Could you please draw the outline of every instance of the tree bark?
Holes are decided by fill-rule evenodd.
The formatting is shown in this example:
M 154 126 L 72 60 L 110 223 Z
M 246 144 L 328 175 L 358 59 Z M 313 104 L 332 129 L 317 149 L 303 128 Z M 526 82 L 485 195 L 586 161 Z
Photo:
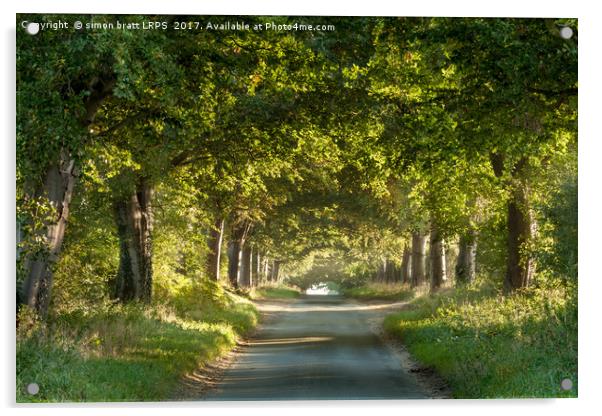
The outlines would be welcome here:
M 507 291 L 511 291 L 528 287 L 535 271 L 535 261 L 527 250 L 528 246 L 534 235 L 535 229 L 535 223 L 532 211 L 529 205 L 529 192 L 528 187 L 525 181 L 519 179 L 513 188 L 510 201 L 508 203 L 507 219 L 508 235 L 507 245 L 508 251 L 506 276 L 505 277 L 505 287 Z
M 260 250 L 255 250 L 254 262 L 253 263 L 253 268 L 252 285 L 255 287 L 259 286 L 261 282 L 262 260 L 262 258 Z
M 228 246 L 228 257 L 229 261 L 228 266 L 228 274 L 230 283 L 234 288 L 238 288 L 241 282 L 242 260 L 243 257 L 242 252 L 244 248 L 246 239 L 252 225 L 246 221 L 237 225 L 232 229 L 231 236 L 231 240 Z
M 269 259 L 265 254 L 262 260 L 263 261 L 262 270 L 262 282 L 266 282 L 270 281 L 271 274 L 270 273 L 270 263 Z
M 431 285 L 431 290 L 438 290 L 447 279 L 446 272 L 445 243 L 437 228 L 433 226 L 431 233 L 430 243 Z
M 390 283 L 391 281 L 391 264 L 389 260 L 387 259 L 385 259 L 383 263 L 384 278 L 384 282 L 386 283 Z
M 396 273 L 397 269 L 395 264 L 392 260 L 388 259 L 387 259 L 385 263 L 385 279 L 386 283 L 394 283 L 396 280 Z
M 48 201 L 52 209 L 51 218 L 44 221 L 42 228 L 36 235 L 42 240 L 42 246 L 35 252 L 27 253 L 24 262 L 25 276 L 22 299 L 27 305 L 35 310 L 38 315 L 45 317 L 49 307 L 53 277 L 53 267 L 58 258 L 64 238 L 76 175 L 75 163 L 64 149 L 60 155 L 59 163 L 51 166 L 47 169 L 43 183 L 34 191 L 32 196 L 37 199 L 42 197 Z
M 455 270 L 456 282 L 460 284 L 469 284 L 475 281 L 476 273 L 476 263 L 477 241 L 476 232 L 474 229 L 470 229 L 469 231 L 461 235 L 459 241 L 459 250 Z
M 59 152 L 56 161 L 50 164 L 44 173 L 40 185 L 34 187 L 33 192 L 25 192 L 35 199 L 42 198 L 47 200 L 52 208 L 50 219 L 43 220 L 42 230 L 36 231 L 25 239 L 42 240 L 42 246 L 30 253 L 24 253 L 24 280 L 22 288 L 23 292 L 19 298 L 36 312 L 41 317 L 46 317 L 50 303 L 53 278 L 53 267 L 59 256 L 64 238 L 75 181 L 77 169 L 74 159 L 68 148 L 62 148 Z M 112 72 L 93 78 L 86 86 L 88 94 L 84 102 L 85 115 L 79 121 L 85 130 L 94 120 L 95 116 L 104 100 L 111 95 L 117 80 Z
M 241 248 L 239 240 L 234 240 L 229 242 L 228 247 L 228 276 L 230 284 L 234 288 L 239 288 L 239 274 L 241 258 Z
M 412 249 L 411 270 L 412 268 L 411 283 L 412 287 L 416 287 L 425 283 L 426 250 L 427 239 L 425 235 L 416 232 L 412 234 Z
M 402 283 L 410 283 L 411 277 L 411 251 L 407 243 L 404 249 L 402 258 L 401 273 L 401 279 Z
M 153 218 L 152 207 L 153 189 L 146 179 L 141 178 L 138 183 L 134 194 L 129 197 L 114 200 L 113 205 L 120 245 L 120 259 L 119 266 L 113 289 L 113 296 L 122 302 L 135 301 L 150 302 L 152 294 L 152 280 L 153 276 L 152 259 L 152 240 Z
M 280 273 L 280 265 L 281 261 L 279 260 L 273 260 L 273 265 L 271 271 L 271 277 L 270 281 L 274 282 L 278 282 Z
M 535 260 L 528 251 L 528 246 L 535 233 L 536 224 L 529 200 L 529 188 L 527 180 L 528 158 L 521 158 L 513 167 L 511 171 L 510 188 L 510 197 L 507 207 L 507 261 L 504 288 L 509 292 L 529 286 L 535 271 Z M 500 178 L 503 176 L 505 160 L 502 154 L 491 154 L 490 159 L 493 170 L 496 176 Z
M 223 218 L 217 218 L 209 233 L 208 242 L 208 250 L 206 268 L 207 275 L 211 280 L 218 281 L 220 280 L 221 248 L 222 244 L 224 231 L 224 224 L 225 222 Z
M 240 275 L 240 286 L 244 288 L 251 288 L 251 268 L 252 250 L 247 243 L 243 248 L 241 252 Z
M 375 280 L 380 283 L 381 283 L 385 282 L 386 276 L 386 259 L 381 259 L 377 272 L 375 276 Z

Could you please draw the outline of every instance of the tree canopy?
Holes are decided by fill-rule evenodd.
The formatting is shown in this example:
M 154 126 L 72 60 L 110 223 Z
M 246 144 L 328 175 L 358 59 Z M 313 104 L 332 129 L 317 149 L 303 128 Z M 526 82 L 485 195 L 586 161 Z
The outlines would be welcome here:
M 475 257 L 478 271 L 511 291 L 552 279 L 570 282 L 576 278 L 577 21 L 569 19 L 272 17 L 276 24 L 333 25 L 334 31 L 174 30 L 173 24 L 191 19 L 179 16 L 154 16 L 149 20 L 169 23 L 166 30 L 45 31 L 34 37 L 20 32 L 17 38 L 17 209 L 21 232 L 18 276 L 22 302 L 44 315 L 48 310 L 55 273 L 62 291 L 78 286 L 76 270 L 91 266 L 97 291 L 122 301 L 149 301 L 175 280 L 219 280 L 225 284 L 245 287 L 264 280 L 289 278 L 304 285 L 332 278 L 350 284 L 368 278 L 413 281 L 403 266 L 406 251 L 420 265 L 427 253 L 417 246 L 430 234 L 428 279 L 453 279 L 448 263 L 479 241 Z M 116 16 L 75 16 L 82 21 L 113 22 Z M 118 16 L 121 22 L 147 22 L 147 16 Z M 568 24 L 576 35 L 565 40 L 558 31 Z M 251 27 L 267 19 L 246 17 Z M 226 23 L 232 17 L 214 17 L 212 23 Z M 56 15 L 35 16 L 50 22 Z

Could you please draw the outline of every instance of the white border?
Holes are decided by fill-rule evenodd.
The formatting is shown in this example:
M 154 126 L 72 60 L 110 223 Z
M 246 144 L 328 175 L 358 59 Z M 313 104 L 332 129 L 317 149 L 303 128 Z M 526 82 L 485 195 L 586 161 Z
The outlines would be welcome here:
M 599 77 L 602 72 L 600 64 L 600 27 L 602 20 L 592 1 L 545 1 L 503 0 L 498 2 L 459 0 L 438 1 L 426 0 L 397 2 L 381 0 L 353 1 L 302 0 L 295 2 L 280 0 L 223 0 L 203 1 L 169 0 L 164 2 L 147 0 L 108 0 L 86 3 L 80 0 L 23 0 L 17 4 L 9 1 L 2 4 L 2 96 L 0 100 L 4 136 L 0 140 L 1 168 L 0 193 L 3 197 L 1 221 L 4 232 L 2 255 L 3 277 L 2 335 L 3 373 L 1 377 L 2 404 L 9 414 L 79 415 L 84 412 L 93 414 L 148 415 L 165 415 L 173 406 L 178 415 L 198 414 L 287 415 L 343 413 L 362 415 L 373 409 L 380 414 L 456 414 L 464 416 L 475 414 L 504 415 L 527 412 L 537 414 L 588 414 L 601 405 L 598 401 L 600 382 L 600 311 L 596 302 L 602 291 L 602 273 L 598 264 L 600 237 L 600 171 L 601 161 L 599 128 L 595 122 L 601 118 L 598 102 L 602 96 Z M 525 17 L 579 17 L 579 79 L 580 85 L 579 110 L 579 221 L 580 225 L 579 246 L 580 294 L 579 325 L 579 399 L 551 400 L 523 400 L 485 401 L 481 400 L 400 402 L 321 402 L 225 403 L 97 404 L 14 408 L 14 323 L 13 306 L 14 248 L 14 141 L 15 115 L 14 92 L 15 78 L 14 69 L 15 16 L 16 12 L 89 13 L 200 14 L 337 15 L 474 16 Z
M 202 0 L 194 2 L 187 0 L 160 1 L 130 0 L 126 1 L 110 0 L 92 3 L 85 3 L 80 0 L 61 0 L 49 2 L 44 0 L 21 1 L 15 8 L 17 12 L 58 13 L 107 13 L 204 14 L 209 15 L 213 14 L 316 15 L 340 15 L 377 16 L 381 15 L 404 16 L 461 16 L 540 17 L 570 17 L 583 16 L 588 9 L 585 2 L 552 0 L 542 1 L 506 0 L 502 2 L 490 2 L 474 0 L 463 0 L 449 1 L 433 0 L 409 1 L 373 0 L 363 2 L 355 0 L 307 0 L 296 2 L 281 0 Z

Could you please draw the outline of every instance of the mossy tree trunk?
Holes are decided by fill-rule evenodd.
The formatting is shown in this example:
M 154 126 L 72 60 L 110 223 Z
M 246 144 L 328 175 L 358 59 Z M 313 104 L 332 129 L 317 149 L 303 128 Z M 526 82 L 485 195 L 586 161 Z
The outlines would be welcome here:
M 128 197 L 119 198 L 114 201 L 113 205 L 120 246 L 120 258 L 118 271 L 113 287 L 113 296 L 122 302 L 135 301 L 150 302 L 152 294 L 152 281 L 153 277 L 152 256 L 153 244 L 152 240 L 153 218 L 152 206 L 153 188 L 145 178 L 140 178 L 136 187 L 136 192 Z
M 506 271 L 504 283 L 505 290 L 509 292 L 529 286 L 535 272 L 535 260 L 529 250 L 529 246 L 535 234 L 536 224 L 532 209 L 530 205 L 528 175 L 529 167 L 527 158 L 523 157 L 510 168 L 510 174 L 508 180 L 510 195 L 507 205 L 507 254 Z M 491 154 L 490 159 L 494 173 L 499 178 L 504 177 L 505 163 L 503 155 L 497 154 Z
M 43 219 L 40 228 L 35 223 L 31 235 L 23 236 L 27 243 L 33 243 L 34 250 L 24 254 L 23 265 L 24 280 L 22 287 L 22 294 L 19 298 L 36 312 L 38 316 L 46 317 L 50 303 L 53 280 L 53 269 L 59 257 L 64 239 L 77 172 L 77 167 L 71 149 L 64 147 L 59 150 L 55 159 L 51 160 L 41 177 L 38 183 L 24 190 L 29 199 L 43 199 L 50 204 L 50 215 Z M 101 76 L 96 76 L 85 84 L 86 97 L 83 103 L 84 113 L 80 121 L 82 128 L 87 132 L 88 126 L 93 122 L 100 107 L 107 97 L 112 94 L 116 81 L 115 75 L 110 72 Z M 34 242 L 41 241 L 41 245 Z
M 20 298 L 40 316 L 46 316 L 50 301 L 53 278 L 53 267 L 58 259 L 64 238 L 76 176 L 75 162 L 63 149 L 58 163 L 52 165 L 47 169 L 42 183 L 35 187 L 31 195 L 34 200 L 43 199 L 48 202 L 50 209 L 50 214 L 39 228 L 33 232 L 37 237 L 29 236 L 31 240 L 37 239 L 42 242 L 41 247 L 37 247 L 34 252 L 27 252 L 24 259 L 25 278 L 23 285 L 23 294 Z
M 529 286 L 535 271 L 535 261 L 533 257 L 529 252 L 528 247 L 534 235 L 535 229 L 535 221 L 533 217 L 533 213 L 529 206 L 529 190 L 525 181 L 519 180 L 512 191 L 511 199 L 508 203 L 507 212 L 507 217 L 508 237 L 507 244 L 508 252 L 505 285 L 506 290 L 511 291 L 518 289 L 525 288 Z

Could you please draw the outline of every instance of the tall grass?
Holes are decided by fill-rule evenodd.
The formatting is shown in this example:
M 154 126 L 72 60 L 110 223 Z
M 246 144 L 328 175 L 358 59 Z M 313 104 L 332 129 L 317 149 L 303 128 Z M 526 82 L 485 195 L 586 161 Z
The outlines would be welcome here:
M 248 300 L 220 290 L 218 294 L 222 299 L 199 302 L 198 298 L 204 298 L 202 292 L 196 292 L 196 303 L 185 297 L 195 292 L 190 288 L 190 293 L 182 293 L 173 304 L 137 305 L 111 305 L 86 311 L 82 309 L 56 314 L 44 323 L 38 322 L 25 310 L 21 314 L 17 340 L 17 402 L 132 401 L 164 400 L 170 398 L 178 387 L 181 377 L 223 354 L 234 346 L 238 337 L 257 324 L 257 312 Z M 38 395 L 27 395 L 26 386 L 30 383 L 37 383 L 40 388 Z
M 455 398 L 565 397 L 577 397 L 577 298 L 575 288 L 547 288 L 531 289 L 509 296 L 504 296 L 492 287 L 479 285 L 471 288 L 447 290 L 435 295 L 422 295 L 412 301 L 408 309 L 387 317 L 384 324 L 386 331 L 402 340 L 409 350 L 420 362 L 437 370 L 448 382 Z M 561 389 L 561 381 L 566 378 L 572 379 L 574 388 L 568 392 Z

